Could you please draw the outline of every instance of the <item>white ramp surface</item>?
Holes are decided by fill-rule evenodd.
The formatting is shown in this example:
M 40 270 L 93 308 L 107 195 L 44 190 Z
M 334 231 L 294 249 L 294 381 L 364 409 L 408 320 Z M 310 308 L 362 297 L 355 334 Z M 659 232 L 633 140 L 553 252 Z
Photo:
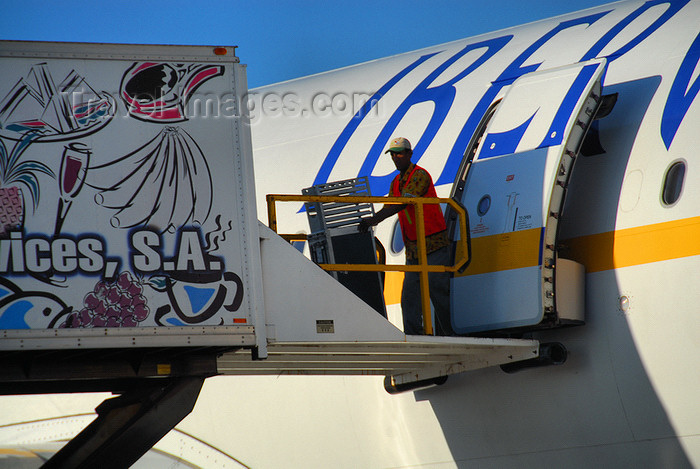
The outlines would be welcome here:
M 448 375 L 464 371 L 537 358 L 539 342 L 532 340 L 455 337 L 407 336 L 401 331 L 267 227 L 260 225 L 263 290 L 267 335 L 267 357 L 261 360 L 253 360 L 249 350 L 243 349 L 222 355 L 217 362 L 218 372 L 230 375 L 276 374 L 291 374 L 380 375 L 393 376 L 397 383 L 408 382 Z

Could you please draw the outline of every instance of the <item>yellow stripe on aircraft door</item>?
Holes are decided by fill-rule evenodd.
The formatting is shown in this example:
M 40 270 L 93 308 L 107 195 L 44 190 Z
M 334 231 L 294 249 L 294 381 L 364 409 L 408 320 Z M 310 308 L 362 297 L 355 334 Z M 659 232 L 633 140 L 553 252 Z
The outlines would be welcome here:
M 456 276 L 474 275 L 535 266 L 539 265 L 539 259 L 541 236 L 541 228 L 536 228 L 527 230 L 517 231 L 502 234 L 471 238 L 471 245 L 472 260 L 467 269 L 461 275 L 456 273 Z

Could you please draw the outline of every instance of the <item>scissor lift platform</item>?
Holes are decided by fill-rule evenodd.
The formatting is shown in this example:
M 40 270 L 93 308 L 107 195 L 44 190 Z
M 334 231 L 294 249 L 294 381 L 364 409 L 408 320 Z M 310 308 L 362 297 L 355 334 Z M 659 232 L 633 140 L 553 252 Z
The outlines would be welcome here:
M 226 375 L 275 374 L 327 375 L 382 375 L 391 377 L 398 384 L 414 382 L 476 369 L 530 360 L 539 356 L 539 344 L 537 340 L 464 337 L 445 337 L 426 335 L 406 335 L 387 319 L 379 315 L 363 301 L 266 227 L 261 225 L 261 252 L 267 341 L 264 360 L 254 360 L 250 351 L 242 349 L 221 355 L 217 361 L 218 372 Z M 287 266 L 283 268 L 264 268 L 271 265 Z
M 221 355 L 217 361 L 218 372 L 225 375 L 276 375 L 280 374 L 303 375 L 380 375 L 391 376 L 398 385 L 488 367 L 532 359 L 538 356 L 538 342 L 534 340 L 458 337 L 406 336 L 404 341 L 344 342 L 319 342 L 311 343 L 289 342 L 269 344 L 267 360 L 251 360 L 251 353 L 245 349 Z

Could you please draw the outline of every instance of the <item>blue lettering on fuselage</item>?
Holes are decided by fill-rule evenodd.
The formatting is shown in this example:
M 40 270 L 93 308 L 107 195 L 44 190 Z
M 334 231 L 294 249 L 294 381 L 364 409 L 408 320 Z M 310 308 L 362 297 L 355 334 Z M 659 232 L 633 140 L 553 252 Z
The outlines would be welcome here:
M 419 161 L 421 157 L 439 130 L 454 102 L 456 94 L 455 84 L 470 74 L 498 52 L 511 40 L 512 36 L 505 36 L 494 39 L 468 45 L 441 64 L 422 81 L 407 97 L 398 107 L 380 132 L 374 143 L 370 149 L 359 173 L 363 175 L 371 173 L 381 155 L 385 145 L 401 121 L 412 107 L 425 102 L 432 102 L 434 106 L 433 113 L 425 130 L 413 147 L 413 162 Z M 481 55 L 464 70 L 443 84 L 436 86 L 430 86 L 445 70 L 470 51 L 478 51 L 483 49 Z M 370 176 L 369 180 L 374 194 L 387 194 L 394 173 L 384 176 Z
M 522 124 L 508 131 L 497 133 L 493 132 L 485 136 L 479 159 L 485 159 L 498 156 L 514 153 L 517 147 L 525 133 L 538 111 L 536 111 L 533 115 Z
M 606 15 L 610 11 L 562 22 L 531 45 L 508 66 L 495 81 L 476 106 L 456 140 L 441 174 L 436 183 L 437 185 L 451 183 L 462 159 L 467 145 L 472 135 L 488 108 L 499 93 L 504 87 L 510 85 L 522 75 L 536 71 L 542 63 L 523 66 L 526 60 L 557 34 L 569 28 L 585 24 L 589 25 Z
M 609 63 L 619 58 L 637 45 L 649 36 L 665 23 L 691 0 L 650 0 L 634 11 L 610 29 L 581 59 L 581 61 L 589 60 L 597 57 L 608 44 L 636 19 L 653 7 L 663 4 L 669 4 L 669 7 L 650 25 L 626 44 L 614 52 L 606 56 Z
M 663 112 L 660 128 L 661 137 L 667 149 L 668 149 L 690 105 L 697 95 L 700 88 L 700 82 L 696 79 L 692 87 L 688 88 L 689 81 L 700 57 L 700 36 L 698 36 L 690 48 L 675 78 Z M 622 30 L 648 10 L 659 5 L 668 4 L 668 8 L 648 27 L 625 45 L 607 56 L 609 63 L 619 58 L 648 37 L 690 2 L 687 0 L 650 0 L 644 4 L 610 29 L 591 49 L 581 60 L 585 60 L 596 57 Z
M 589 82 L 598 68 L 598 65 L 586 65 L 580 72 L 564 98 L 555 116 L 549 129 L 546 133 L 544 139 L 538 148 L 542 148 L 562 144 L 565 127 L 574 111 L 575 106 Z
M 341 133 L 324 160 L 314 181 L 314 185 L 326 183 L 331 172 L 347 143 L 364 118 L 377 103 L 390 89 L 410 72 L 437 53 L 432 53 L 420 57 L 402 70 L 393 77 L 374 94 L 353 117 Z
M 414 145 L 414 163 L 419 160 L 435 137 L 446 118 L 455 100 L 456 92 L 455 84 L 472 73 L 503 49 L 513 36 L 508 35 L 468 45 L 439 65 L 411 91 L 390 117 L 372 144 L 357 175 L 369 176 L 373 195 L 386 195 L 395 172 L 384 176 L 371 176 L 387 142 L 407 113 L 413 106 L 427 102 L 433 103 L 434 109 L 427 126 Z M 536 71 L 542 63 L 524 65 L 538 50 L 559 33 L 567 29 L 583 25 L 590 26 L 614 10 L 610 10 L 562 22 L 527 47 L 492 83 L 472 111 L 456 138 L 440 176 L 435 180 L 436 185 L 452 183 L 469 141 L 485 113 L 503 88 L 510 85 L 522 75 Z M 651 35 L 687 4 L 690 0 L 649 0 L 610 28 L 579 60 L 586 61 L 595 58 L 634 21 L 651 8 L 664 4 L 669 5 L 650 25 L 612 53 L 605 55 L 609 64 L 621 57 Z M 700 39 L 696 39 L 680 69 L 671 91 L 662 122 L 662 135 L 667 148 L 690 104 L 698 93 L 700 82 L 697 78 L 686 94 L 690 77 L 700 57 Z M 348 123 L 331 148 L 314 180 L 314 184 L 321 184 L 326 182 L 347 143 L 371 108 L 392 88 L 420 65 L 438 53 L 423 55 L 402 70 L 388 81 Z M 444 71 L 467 53 L 481 49 L 483 53 L 466 68 L 449 81 L 437 86 L 431 86 Z M 543 144 L 547 143 L 543 134 Z
M 700 60 L 700 33 L 694 41 L 687 53 L 682 63 L 671 87 L 666 105 L 663 112 L 661 126 L 661 135 L 667 149 L 669 149 L 678 129 L 690 106 L 700 91 L 700 77 L 696 78 L 692 85 L 689 86 L 693 72 L 697 67 Z

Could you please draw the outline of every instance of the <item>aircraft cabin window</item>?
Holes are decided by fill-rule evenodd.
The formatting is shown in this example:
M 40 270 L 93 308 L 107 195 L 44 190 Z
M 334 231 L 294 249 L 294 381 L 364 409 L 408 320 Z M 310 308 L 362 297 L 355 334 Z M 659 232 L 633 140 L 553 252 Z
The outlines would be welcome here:
M 684 161 L 675 161 L 669 168 L 665 176 L 662 195 L 662 201 L 665 206 L 672 206 L 677 202 L 682 192 L 686 165 Z
M 399 222 L 397 220 L 394 225 L 392 237 L 391 242 L 391 251 L 395 254 L 399 254 L 404 248 L 404 244 L 401 230 Z
M 491 199 L 490 195 L 484 195 L 480 200 L 478 203 L 477 208 L 477 212 L 480 217 L 484 217 L 489 210 L 491 205 Z

